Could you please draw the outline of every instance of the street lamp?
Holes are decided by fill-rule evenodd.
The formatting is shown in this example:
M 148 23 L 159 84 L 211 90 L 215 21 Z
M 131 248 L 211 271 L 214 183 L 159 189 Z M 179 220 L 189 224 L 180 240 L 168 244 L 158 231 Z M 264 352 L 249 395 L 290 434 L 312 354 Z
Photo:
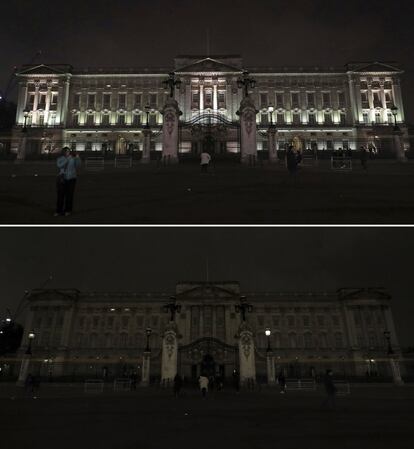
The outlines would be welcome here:
M 181 309 L 181 305 L 177 304 L 176 303 L 176 297 L 172 296 L 170 298 L 171 302 L 167 303 L 164 307 L 164 311 L 167 313 L 171 313 L 170 321 L 173 322 L 175 321 L 175 317 L 176 313 L 180 313 Z
M 32 355 L 32 341 L 33 341 L 35 337 L 35 334 L 32 330 L 28 335 L 28 339 L 29 341 L 27 349 L 25 353 L 25 354 L 30 355 Z
M 399 128 L 397 124 L 397 121 L 398 107 L 397 108 L 394 104 L 391 109 L 392 114 L 394 118 L 394 130 L 398 130 Z
M 180 87 L 182 83 L 180 79 L 176 78 L 178 79 L 175 78 L 175 73 L 173 72 L 171 72 L 168 79 L 162 82 L 170 89 L 169 97 L 172 98 L 174 97 L 174 89 Z
M 150 337 L 152 333 L 152 329 L 149 327 L 147 328 L 146 329 L 146 347 L 145 352 L 150 352 L 150 344 L 149 346 Z
M 265 334 L 267 338 L 267 353 L 271 352 L 270 340 L 271 332 L 270 328 L 266 328 L 265 333 Z
M 274 109 L 273 105 L 269 105 L 268 108 L 268 110 L 270 118 L 270 126 L 273 126 L 273 115 Z
M 22 131 L 22 132 L 26 133 L 27 131 L 27 120 L 29 116 L 30 111 L 26 108 L 25 108 L 23 112 L 24 118 L 24 125 Z
M 252 313 L 253 307 L 252 305 L 247 303 L 246 296 L 241 296 L 240 299 L 240 304 L 236 305 L 235 308 L 236 313 L 240 313 L 242 318 L 242 321 L 245 322 L 246 320 L 246 312 Z
M 149 128 L 150 127 L 149 122 L 149 117 L 151 109 L 151 108 L 149 104 L 148 104 L 145 106 L 146 118 L 147 116 L 146 121 L 146 128 Z
M 256 80 L 250 77 L 249 76 L 249 72 L 245 71 L 244 71 L 241 77 L 237 80 L 237 84 L 239 88 L 243 88 L 244 90 L 244 97 L 248 97 L 249 93 L 248 94 L 249 88 L 255 88 L 256 84 Z

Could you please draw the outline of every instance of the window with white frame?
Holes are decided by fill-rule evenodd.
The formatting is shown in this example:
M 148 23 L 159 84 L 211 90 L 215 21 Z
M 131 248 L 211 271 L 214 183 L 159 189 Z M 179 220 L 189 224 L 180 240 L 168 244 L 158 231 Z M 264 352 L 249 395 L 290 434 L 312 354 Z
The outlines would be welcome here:
M 96 105 L 96 95 L 94 94 L 88 94 L 87 101 L 87 108 L 90 109 L 94 110 Z
M 322 95 L 323 108 L 330 108 L 331 106 L 331 96 L 329 92 L 323 92 Z
M 124 93 L 119 93 L 118 98 L 118 105 L 119 109 L 125 109 L 126 107 L 126 94 Z
M 263 92 L 261 93 L 260 94 L 260 109 L 267 108 L 269 104 L 268 99 L 268 94 Z
M 111 94 L 109 93 L 104 93 L 103 96 L 103 108 L 106 109 L 110 109 L 111 107 Z
M 297 92 L 292 92 L 291 95 L 291 107 L 294 108 L 299 108 L 299 93 Z
M 307 95 L 307 104 L 308 108 L 315 108 L 315 93 L 313 92 L 308 92 Z
M 279 108 L 284 108 L 284 94 L 282 92 L 278 92 L 277 94 L 276 92 L 276 107 Z

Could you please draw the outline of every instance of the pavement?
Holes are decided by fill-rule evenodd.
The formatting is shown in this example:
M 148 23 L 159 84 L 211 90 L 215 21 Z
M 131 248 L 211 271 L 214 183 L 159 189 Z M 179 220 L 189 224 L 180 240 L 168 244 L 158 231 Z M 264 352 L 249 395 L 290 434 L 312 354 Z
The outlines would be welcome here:
M 77 224 L 240 224 L 402 224 L 414 223 L 414 162 L 401 163 L 377 160 L 369 162 L 368 171 L 363 170 L 355 160 L 353 171 L 331 171 L 330 161 L 320 161 L 318 166 L 306 166 L 301 168 L 296 176 L 289 175 L 284 165 L 248 167 L 226 164 L 218 165 L 205 174 L 201 174 L 198 164 L 186 164 L 165 167 L 137 165 L 129 169 L 116 168 L 110 165 L 100 172 L 81 171 L 76 188 L 74 214 L 69 217 L 53 217 L 55 201 L 55 167 L 53 162 L 0 163 L 0 224 L 54 224 L 58 225 Z
M 171 391 L 154 388 L 140 388 L 136 391 L 114 392 L 109 385 L 103 393 L 84 393 L 82 386 L 42 385 L 35 398 L 24 395 L 24 389 L 0 385 L 0 437 L 3 448 L 53 449 L 94 448 L 151 449 L 170 448 L 174 449 L 213 448 L 262 449 L 272 448 L 295 449 L 314 449 L 383 448 L 412 449 L 414 441 L 413 415 L 414 409 L 414 388 L 387 386 L 351 386 L 351 395 L 337 398 L 337 406 L 335 411 L 321 410 L 324 391 L 289 391 L 284 396 L 275 388 L 252 392 L 244 391 L 238 394 L 230 388 L 220 392 L 212 391 L 204 401 L 196 389 L 184 389 L 180 397 L 174 398 Z

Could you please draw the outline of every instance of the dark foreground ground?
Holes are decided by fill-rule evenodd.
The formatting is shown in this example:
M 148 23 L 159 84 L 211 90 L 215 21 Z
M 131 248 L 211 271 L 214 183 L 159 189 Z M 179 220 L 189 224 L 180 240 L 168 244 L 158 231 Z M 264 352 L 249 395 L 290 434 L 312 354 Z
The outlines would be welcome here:
M 37 399 L 25 398 L 13 388 L 0 387 L 0 435 L 2 448 L 37 449 L 109 448 L 124 449 L 219 449 L 223 448 L 252 449 L 278 448 L 289 449 L 343 449 L 347 448 L 406 449 L 414 447 L 414 387 L 400 387 L 351 387 L 351 396 L 338 398 L 336 411 L 320 411 L 323 392 L 289 392 L 285 395 L 280 395 L 277 390 L 263 390 L 259 392 L 242 392 L 238 394 L 230 390 L 210 394 L 206 400 L 201 399 L 196 390 L 186 390 L 180 398 L 173 398 L 170 391 L 140 389 L 135 392 L 115 393 L 109 391 L 103 394 L 83 393 L 81 389 L 47 385 L 40 390 Z
M 297 176 L 292 178 L 282 164 L 274 167 L 266 166 L 253 168 L 220 164 L 208 174 L 200 174 L 199 165 L 193 164 L 165 167 L 147 166 L 137 166 L 130 169 L 115 169 L 113 165 L 98 173 L 88 172 L 84 168 L 79 178 L 75 198 L 75 214 L 67 218 L 53 218 L 55 199 L 55 168 L 53 162 L 15 164 L 11 163 L 0 163 L 0 223 L 5 224 L 222 224 L 336 224 L 373 224 L 414 223 L 414 163 L 399 164 L 392 161 L 370 161 L 368 171 L 363 171 L 355 160 L 353 172 L 333 172 L 328 161 L 321 161 L 318 167 L 303 167 Z

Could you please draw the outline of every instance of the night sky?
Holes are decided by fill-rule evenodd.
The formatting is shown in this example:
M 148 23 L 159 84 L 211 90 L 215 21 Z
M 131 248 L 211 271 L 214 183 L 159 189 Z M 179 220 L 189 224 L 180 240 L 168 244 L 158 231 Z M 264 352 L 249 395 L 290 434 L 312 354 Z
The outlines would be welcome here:
M 312 0 L 262 0 L 250 1 L 150 0 L 80 0 L 63 1 L 57 0 L 44 0 L 40 3 L 29 0 L 16 0 L 2 4 L 2 24 L 0 28 L 0 88 L 3 89 L 14 66 L 29 62 L 38 49 L 44 53 L 37 63 L 67 63 L 77 66 L 170 66 L 176 54 L 204 54 L 206 50 L 206 30 L 210 28 L 212 54 L 241 53 L 247 66 L 313 65 L 342 66 L 347 62 L 378 60 L 399 62 L 406 71 L 403 90 L 408 118 L 412 123 L 414 116 L 414 61 L 412 57 L 414 46 L 413 26 L 414 4 L 413 0 Z
M 166 291 L 174 294 L 175 282 L 206 280 L 206 261 L 208 257 L 210 280 L 240 280 L 242 291 L 331 291 L 343 287 L 386 287 L 393 296 L 392 306 L 401 343 L 406 346 L 414 346 L 414 333 L 412 323 L 414 312 L 412 273 L 412 256 L 414 252 L 414 229 L 404 228 L 60 228 L 1 228 L 0 233 L 1 244 L 0 261 L 0 314 L 4 317 L 6 306 L 14 310 L 25 290 L 40 287 L 50 275 L 54 277 L 48 288 L 77 288 L 81 290 L 110 291 Z

